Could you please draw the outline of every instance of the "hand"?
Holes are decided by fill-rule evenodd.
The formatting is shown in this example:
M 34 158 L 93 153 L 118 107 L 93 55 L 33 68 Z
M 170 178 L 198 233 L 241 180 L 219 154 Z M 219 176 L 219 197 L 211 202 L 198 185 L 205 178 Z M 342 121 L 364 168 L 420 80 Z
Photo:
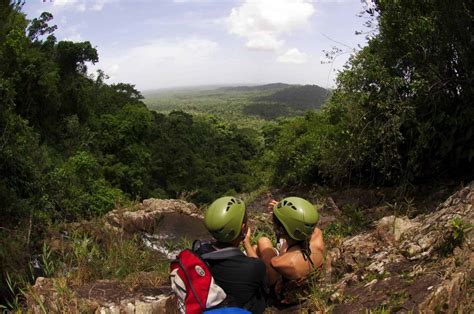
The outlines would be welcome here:
M 269 211 L 273 210 L 273 208 L 277 203 L 278 205 L 278 201 L 273 199 L 272 199 L 268 202 L 267 207 L 267 208 Z
M 250 244 L 251 231 L 250 227 L 247 227 L 247 231 L 244 239 L 244 243 L 246 243 Z
M 250 241 L 251 235 L 251 230 L 248 226 L 245 237 L 243 241 L 243 245 L 248 257 L 258 258 L 258 256 L 255 250 Z

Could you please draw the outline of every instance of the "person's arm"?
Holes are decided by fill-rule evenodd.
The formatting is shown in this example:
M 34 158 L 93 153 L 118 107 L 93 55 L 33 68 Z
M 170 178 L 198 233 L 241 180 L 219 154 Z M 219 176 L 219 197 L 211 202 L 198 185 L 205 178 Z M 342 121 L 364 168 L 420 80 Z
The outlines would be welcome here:
M 315 228 L 311 236 L 310 241 L 310 248 L 311 252 L 314 252 L 319 251 L 322 253 L 324 252 L 325 248 L 322 231 L 318 228 Z
M 258 258 L 258 256 L 255 250 L 251 244 L 250 240 L 251 232 L 250 228 L 247 228 L 247 232 L 243 242 L 243 245 L 248 257 L 251 257 Z
M 311 236 L 309 246 L 310 246 L 311 256 L 311 260 L 312 260 L 315 267 L 320 267 L 323 263 L 323 259 L 325 248 L 322 231 L 318 228 L 315 228 L 312 235 Z

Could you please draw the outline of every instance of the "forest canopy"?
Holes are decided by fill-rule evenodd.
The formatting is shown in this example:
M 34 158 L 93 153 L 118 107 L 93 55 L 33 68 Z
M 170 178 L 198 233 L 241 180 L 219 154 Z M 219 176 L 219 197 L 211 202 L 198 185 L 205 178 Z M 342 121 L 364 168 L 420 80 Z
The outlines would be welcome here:
M 250 162 L 257 150 L 257 142 L 252 136 L 216 118 L 197 118 L 182 112 L 173 112 L 168 115 L 158 114 L 147 109 L 141 100 L 141 93 L 128 83 L 105 84 L 106 74 L 100 71 L 95 77 L 87 73 L 87 66 L 99 61 L 99 53 L 90 42 L 57 41 L 54 33 L 57 28 L 50 13 L 45 13 L 29 22 L 21 11 L 21 4 L 2 0 L 0 15 L 0 161 L 0 217 L 9 224 L 31 216 L 42 221 L 72 220 L 102 214 L 120 203 L 151 197 L 175 198 L 185 194 L 199 203 L 208 202 L 221 194 L 247 191 L 255 186 L 257 180 L 253 178 Z

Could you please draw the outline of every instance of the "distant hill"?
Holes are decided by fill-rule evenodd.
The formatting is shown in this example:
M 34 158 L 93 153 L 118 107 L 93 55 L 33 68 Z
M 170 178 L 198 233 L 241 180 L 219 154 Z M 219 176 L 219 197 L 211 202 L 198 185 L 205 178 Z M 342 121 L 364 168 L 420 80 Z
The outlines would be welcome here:
M 316 85 L 295 85 L 280 83 L 273 83 L 260 85 L 225 86 L 221 85 L 164 89 L 144 92 L 145 102 L 150 109 L 165 113 L 175 110 L 180 110 L 194 114 L 211 114 L 219 116 L 229 121 L 238 123 L 252 128 L 259 128 L 268 120 L 283 116 L 291 116 L 302 115 L 308 110 L 320 108 L 330 94 L 330 91 Z
M 271 91 L 280 90 L 292 86 L 292 85 L 281 83 L 273 83 L 269 84 L 252 86 L 242 86 L 226 87 L 222 87 L 217 90 L 232 91 L 240 91 L 244 92 L 249 91 Z
M 259 116 L 265 119 L 270 119 L 281 116 L 286 116 L 304 114 L 305 111 L 312 109 L 319 109 L 324 103 L 330 94 L 330 91 L 319 86 L 315 85 L 287 85 L 287 87 L 276 91 L 274 93 L 256 98 L 255 102 L 245 106 L 243 110 L 245 114 Z
M 202 85 L 190 86 L 172 87 L 153 89 L 145 90 L 141 91 L 145 98 L 155 97 L 157 96 L 175 94 L 184 94 L 200 92 L 206 92 L 224 90 L 228 88 L 233 88 L 237 85 L 233 84 L 214 84 L 212 85 Z
M 271 101 L 280 103 L 284 103 L 296 108 L 301 109 L 311 109 L 320 108 L 331 92 L 317 85 L 304 85 L 302 86 L 290 86 L 274 93 L 268 96 L 261 97 L 261 100 L 267 101 Z

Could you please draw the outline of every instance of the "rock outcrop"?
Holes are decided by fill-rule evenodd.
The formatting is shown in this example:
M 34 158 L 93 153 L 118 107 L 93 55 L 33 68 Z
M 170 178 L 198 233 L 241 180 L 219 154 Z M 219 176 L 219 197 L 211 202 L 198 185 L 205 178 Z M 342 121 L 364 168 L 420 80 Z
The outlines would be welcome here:
M 105 217 L 106 225 L 107 226 L 114 229 L 121 230 L 129 233 L 144 232 L 152 233 L 160 219 L 160 215 L 164 213 L 178 213 L 188 215 L 194 217 L 202 217 L 202 215 L 194 204 L 180 200 L 170 199 L 163 200 L 159 199 L 146 199 L 141 203 L 131 208 L 118 209 L 108 212 Z
M 406 311 L 459 313 L 466 311 L 465 307 L 469 302 L 467 292 L 474 268 L 473 238 L 474 210 L 474 182 L 458 191 L 431 213 L 419 216 L 411 220 L 405 217 L 385 217 L 378 221 L 374 230 L 344 240 L 340 246 L 331 250 L 328 254 L 331 260 L 333 283 L 320 283 L 330 291 L 334 291 L 334 313 L 360 312 L 367 308 L 384 308 L 393 311 Z
M 110 280 L 102 280 L 86 284 L 76 288 L 69 287 L 59 279 L 52 279 L 39 277 L 36 281 L 35 285 L 31 288 L 27 296 L 28 312 L 35 313 L 86 313 L 109 314 L 139 314 L 178 313 L 175 300 L 168 287 L 164 287 L 152 289 L 139 289 L 135 291 L 131 290 L 122 282 Z

